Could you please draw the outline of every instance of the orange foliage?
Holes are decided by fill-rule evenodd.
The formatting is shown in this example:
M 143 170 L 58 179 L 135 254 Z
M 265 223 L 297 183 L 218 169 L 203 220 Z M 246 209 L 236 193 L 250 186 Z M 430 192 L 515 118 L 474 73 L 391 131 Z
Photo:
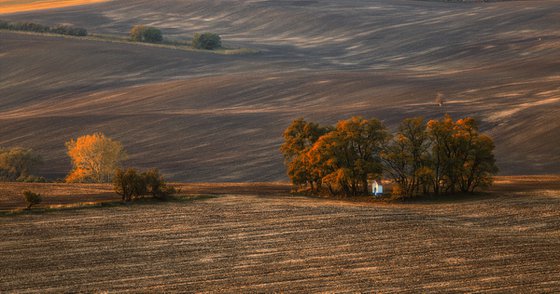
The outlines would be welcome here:
M 126 154 L 121 143 L 113 140 L 100 133 L 82 136 L 75 140 L 73 139 L 66 143 L 67 149 L 67 153 L 71 158 L 74 168 L 65 180 L 68 182 L 109 182 L 115 170 L 121 161 L 125 159 Z
M 45 0 L 35 1 L 23 0 L 19 1 L 7 0 L 0 0 L 0 14 L 5 13 L 13 13 L 27 11 L 49 9 L 65 7 L 70 6 L 83 5 L 103 2 L 110 1 L 108 0 Z

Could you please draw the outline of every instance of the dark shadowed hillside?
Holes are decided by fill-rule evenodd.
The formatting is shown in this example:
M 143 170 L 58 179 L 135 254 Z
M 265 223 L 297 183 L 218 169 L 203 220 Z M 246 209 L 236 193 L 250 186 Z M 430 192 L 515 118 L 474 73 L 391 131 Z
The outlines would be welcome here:
M 333 123 L 350 115 L 377 116 L 393 128 L 402 118 L 418 115 L 438 118 L 445 110 L 456 117 L 470 115 L 479 119 L 483 130 L 495 137 L 499 165 L 503 174 L 560 173 L 560 167 L 560 26 L 560 1 L 519 1 L 492 3 L 449 3 L 433 1 L 378 0 L 322 1 L 187 1 L 117 0 L 101 4 L 7 15 L 1 15 L 0 19 L 35 22 L 50 25 L 61 23 L 85 27 L 92 33 L 126 35 L 132 25 L 142 23 L 159 27 L 168 38 L 187 41 L 195 32 L 207 31 L 220 33 L 226 46 L 257 49 L 260 53 L 228 55 L 184 51 L 146 46 L 6 32 L 0 32 L 0 145 L 32 147 L 45 155 L 44 175 L 63 177 L 71 167 L 64 150 L 64 142 L 79 135 L 99 131 L 122 141 L 131 156 L 126 164 L 143 168 L 157 166 L 175 181 L 264 181 L 285 179 L 279 148 L 282 130 L 294 119 L 301 116 L 325 123 Z M 447 101 L 443 110 L 434 103 L 437 93 L 443 93 Z

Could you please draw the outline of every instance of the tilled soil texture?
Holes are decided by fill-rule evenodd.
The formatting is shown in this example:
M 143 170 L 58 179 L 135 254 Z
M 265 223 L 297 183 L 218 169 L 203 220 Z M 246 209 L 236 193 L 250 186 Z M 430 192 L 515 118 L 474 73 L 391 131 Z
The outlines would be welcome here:
M 215 32 L 222 36 L 224 45 L 234 48 L 249 48 L 259 53 L 223 55 L 104 41 L 0 32 L 0 145 L 31 147 L 44 156 L 45 164 L 40 174 L 53 179 L 65 177 L 71 167 L 63 143 L 81 135 L 100 131 L 123 143 L 130 156 L 125 165 L 146 168 L 158 167 L 172 181 L 238 182 L 287 181 L 279 148 L 283 131 L 298 116 L 328 125 L 355 115 L 380 118 L 393 131 L 405 117 L 439 118 L 446 112 L 455 117 L 474 116 L 480 123 L 481 129 L 495 139 L 498 165 L 503 174 L 558 174 L 560 163 L 558 117 L 560 113 L 560 41 L 560 0 L 516 1 L 485 3 L 397 0 L 248 1 L 208 0 L 116 0 L 85 6 L 1 15 L 7 21 L 30 21 L 46 25 L 67 24 L 86 28 L 90 33 L 114 35 L 125 38 L 133 25 L 144 24 L 159 27 L 166 38 L 188 42 L 195 32 Z M 446 100 L 442 107 L 434 102 L 439 94 Z
M 534 178 L 500 179 L 507 187 L 499 183 L 495 192 L 483 197 L 450 201 L 384 204 L 380 203 L 361 203 L 305 197 L 265 195 L 225 195 L 198 201 L 159 203 L 8 216 L 0 217 L 2 236 L 0 243 L 0 292 L 17 292 L 137 291 L 146 292 L 296 292 L 331 291 L 363 292 L 372 290 L 382 292 L 503 292 L 536 293 L 560 291 L 560 191 L 557 176 L 544 181 Z

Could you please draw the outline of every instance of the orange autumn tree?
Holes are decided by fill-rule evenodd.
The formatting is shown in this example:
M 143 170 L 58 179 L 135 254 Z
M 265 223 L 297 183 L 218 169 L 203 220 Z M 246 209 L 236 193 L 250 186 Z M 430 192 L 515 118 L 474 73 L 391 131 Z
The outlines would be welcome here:
M 121 162 L 126 158 L 126 153 L 121 143 L 110 138 L 101 133 L 88 134 L 66 142 L 67 152 L 72 161 L 73 169 L 66 178 L 66 182 L 95 182 L 97 183 L 110 182 L 115 171 L 119 167 Z
M 421 117 L 404 119 L 396 132 L 393 136 L 379 120 L 356 117 L 339 121 L 335 127 L 322 127 L 314 123 L 299 119 L 294 121 L 284 132 L 284 144 L 280 148 L 286 160 L 287 173 L 297 190 L 316 194 L 325 191 L 335 195 L 364 195 L 368 193 L 368 179 L 388 176 L 394 183 L 393 194 L 404 198 L 432 194 L 453 194 L 457 192 L 471 193 L 480 188 L 485 188 L 492 184 L 493 177 L 498 171 L 494 154 L 495 145 L 488 135 L 480 133 L 475 119 L 468 117 L 454 121 L 449 115 L 445 115 L 442 119 L 426 121 Z

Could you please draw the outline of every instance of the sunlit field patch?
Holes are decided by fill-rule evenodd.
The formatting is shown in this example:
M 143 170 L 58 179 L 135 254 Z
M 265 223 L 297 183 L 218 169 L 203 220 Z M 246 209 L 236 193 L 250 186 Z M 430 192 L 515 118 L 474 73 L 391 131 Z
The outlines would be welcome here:
M 48 9 L 65 7 L 69 6 L 82 5 L 104 2 L 109 0 L 0 0 L 0 14 L 5 13 L 13 13 L 27 11 Z

